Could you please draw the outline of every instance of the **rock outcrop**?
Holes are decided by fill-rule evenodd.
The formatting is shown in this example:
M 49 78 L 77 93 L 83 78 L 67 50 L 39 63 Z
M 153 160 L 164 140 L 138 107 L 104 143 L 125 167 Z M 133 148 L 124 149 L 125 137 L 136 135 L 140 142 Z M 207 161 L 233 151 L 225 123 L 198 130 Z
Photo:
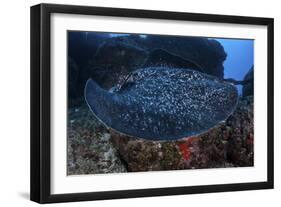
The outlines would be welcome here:
M 123 81 L 130 72 L 145 66 L 167 66 L 172 67 L 189 68 L 203 72 L 223 79 L 224 73 L 223 62 L 226 58 L 226 54 L 223 48 L 218 41 L 200 37 L 161 36 L 148 36 L 144 38 L 138 35 L 134 35 L 115 37 L 111 37 L 103 35 L 88 33 L 73 33 L 69 38 L 68 42 L 71 46 L 68 51 L 68 56 L 75 62 L 79 69 L 79 73 L 75 81 L 70 81 L 69 90 L 75 89 L 74 96 L 71 96 L 72 99 L 78 99 L 72 103 L 81 103 L 83 98 L 83 90 L 87 79 L 91 78 L 97 82 L 107 90 Z M 70 74 L 76 73 L 70 70 L 76 69 L 69 63 L 68 70 Z M 73 95 L 73 91 L 68 94 Z
M 250 96 L 254 94 L 254 68 L 252 65 L 252 68 L 248 71 L 243 80 L 246 83 L 243 86 L 242 93 L 243 97 Z
M 83 102 L 83 93 L 86 81 L 92 76 L 92 72 L 91 67 L 89 67 L 96 52 L 100 44 L 105 40 L 109 38 L 109 35 L 100 33 L 84 32 L 76 31 L 69 31 L 68 34 L 68 96 L 70 101 L 68 103 L 68 107 L 80 106 Z

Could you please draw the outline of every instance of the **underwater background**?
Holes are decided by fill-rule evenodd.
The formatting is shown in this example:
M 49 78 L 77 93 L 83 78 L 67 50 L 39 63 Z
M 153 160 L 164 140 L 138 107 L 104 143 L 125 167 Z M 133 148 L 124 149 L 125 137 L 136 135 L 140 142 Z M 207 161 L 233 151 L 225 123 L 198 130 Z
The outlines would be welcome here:
M 243 80 L 249 70 L 254 64 L 254 40 L 249 40 L 229 39 L 225 39 L 215 38 L 223 47 L 225 51 L 228 55 L 226 59 L 223 64 L 224 66 L 224 77 L 227 78 L 233 78 L 239 80 Z M 237 85 L 239 93 L 241 94 L 242 92 L 242 87 L 241 85 Z
M 68 175 L 81 174 L 109 173 L 166 170 L 196 169 L 207 168 L 254 166 L 253 99 L 254 40 L 218 38 L 131 34 L 124 34 L 77 31 L 68 31 L 68 106 L 67 169 Z M 204 73 L 235 84 L 239 95 L 239 100 L 234 112 L 223 123 L 217 123 L 215 127 L 210 128 L 206 133 L 173 141 L 169 140 L 165 141 L 145 140 L 119 133 L 107 127 L 97 119 L 85 102 L 84 91 L 86 82 L 90 77 L 102 88 L 109 91 L 116 87 L 121 87 L 130 73 L 146 67 L 186 68 Z

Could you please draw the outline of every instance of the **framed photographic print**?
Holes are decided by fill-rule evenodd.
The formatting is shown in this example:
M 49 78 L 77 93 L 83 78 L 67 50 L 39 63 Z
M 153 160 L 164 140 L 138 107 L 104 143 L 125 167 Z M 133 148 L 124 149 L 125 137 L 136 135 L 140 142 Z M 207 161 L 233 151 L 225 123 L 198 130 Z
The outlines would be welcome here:
M 31 200 L 42 203 L 126 198 L 231 191 L 273 188 L 273 19 L 269 18 L 232 16 L 188 13 L 63 5 L 41 4 L 31 7 Z

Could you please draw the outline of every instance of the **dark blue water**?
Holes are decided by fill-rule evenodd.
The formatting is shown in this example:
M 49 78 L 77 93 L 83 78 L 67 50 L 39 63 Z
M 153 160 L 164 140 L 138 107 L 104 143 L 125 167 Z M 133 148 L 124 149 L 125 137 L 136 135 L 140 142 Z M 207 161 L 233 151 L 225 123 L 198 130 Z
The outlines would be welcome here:
M 254 62 L 254 40 L 230 39 L 215 39 L 220 42 L 224 49 L 227 54 L 227 58 L 224 62 L 224 77 L 227 78 L 233 78 L 237 80 L 242 80 L 251 67 L 253 66 Z M 242 86 L 238 85 L 238 89 L 240 94 L 241 94 Z

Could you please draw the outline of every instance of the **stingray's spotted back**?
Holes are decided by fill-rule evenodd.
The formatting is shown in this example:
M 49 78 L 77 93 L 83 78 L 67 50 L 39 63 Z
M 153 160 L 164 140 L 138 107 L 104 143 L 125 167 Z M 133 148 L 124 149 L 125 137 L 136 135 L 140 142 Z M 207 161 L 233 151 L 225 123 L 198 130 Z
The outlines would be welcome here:
M 99 119 L 107 126 L 122 133 L 132 136 L 152 140 L 172 140 L 192 136 L 203 132 L 223 121 L 232 113 L 236 106 L 238 95 L 236 87 L 229 83 L 220 80 L 212 76 L 201 73 L 193 70 L 173 68 L 157 67 L 151 67 L 137 70 L 129 76 L 123 85 L 116 91 L 111 93 L 101 88 L 92 80 L 88 80 L 85 90 L 85 97 L 88 104 L 95 115 Z

